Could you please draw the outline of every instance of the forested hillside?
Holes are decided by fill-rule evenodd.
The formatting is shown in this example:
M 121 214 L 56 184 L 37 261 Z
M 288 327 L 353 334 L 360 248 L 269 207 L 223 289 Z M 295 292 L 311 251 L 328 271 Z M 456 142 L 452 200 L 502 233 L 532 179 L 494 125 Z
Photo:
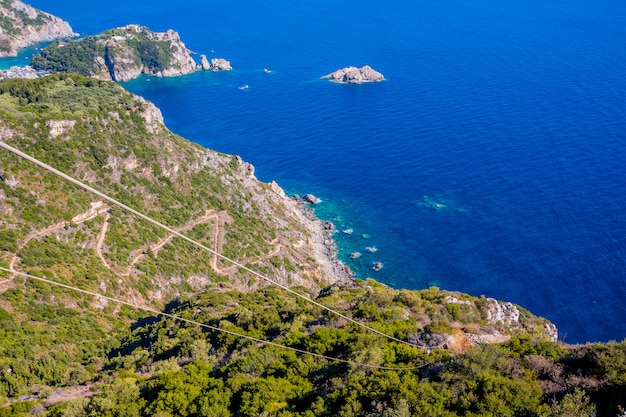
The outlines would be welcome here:
M 420 291 L 393 290 L 372 280 L 349 279 L 345 270 L 332 260 L 328 227 L 310 216 L 297 201 L 284 195 L 278 185 L 257 182 L 252 167 L 237 157 L 212 152 L 167 131 L 156 107 L 115 84 L 70 74 L 58 74 L 34 80 L 11 80 L 0 83 L 0 140 L 99 190 L 210 249 L 206 251 L 2 148 L 0 153 L 0 333 L 0 416 L 391 416 L 593 416 L 617 416 L 626 401 L 626 343 L 568 346 L 555 341 L 555 327 L 513 304 L 431 288 Z M 273 285 L 260 277 L 269 277 L 293 293 Z M 232 259 L 249 270 L 239 268 L 221 256 Z
M 137 25 L 128 25 L 76 40 L 59 41 L 49 45 L 31 59 L 31 64 L 35 69 L 53 72 L 63 72 L 76 73 L 105 80 L 127 81 L 138 76 L 142 73 L 159 76 L 171 76 L 191 73 L 197 69 L 197 65 L 177 33 L 172 30 L 165 32 L 152 32 L 148 28 Z

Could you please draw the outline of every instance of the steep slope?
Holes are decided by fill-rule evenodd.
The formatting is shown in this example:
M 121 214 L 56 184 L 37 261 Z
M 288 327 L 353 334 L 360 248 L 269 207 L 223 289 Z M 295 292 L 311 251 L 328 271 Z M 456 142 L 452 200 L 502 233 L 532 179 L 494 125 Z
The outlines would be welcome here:
M 278 185 L 256 181 L 253 167 L 235 156 L 219 154 L 189 142 L 164 128 L 159 109 L 115 84 L 70 74 L 58 74 L 37 79 L 0 81 L 0 139 L 140 211 L 212 249 L 334 309 L 397 339 L 392 341 L 259 280 L 253 275 L 4 150 L 0 150 L 0 265 L 109 297 L 81 293 L 13 273 L 0 272 L 0 405 L 0 415 L 81 416 L 123 415 L 128 416 L 255 415 L 289 416 L 496 415 L 542 415 L 570 402 L 588 410 L 588 395 L 570 391 L 580 385 L 598 398 L 625 394 L 619 361 L 625 357 L 622 344 L 578 350 L 557 344 L 555 327 L 513 304 L 434 289 L 398 292 L 373 281 L 351 280 L 341 265 L 333 261 L 329 227 L 306 213 L 296 200 L 286 197 Z M 319 355 L 311 356 L 237 337 L 235 332 Z M 187 323 L 154 314 L 155 309 L 187 319 Z M 121 299 L 150 311 L 119 304 L 111 299 Z M 600 411 L 613 412 L 619 403 L 617 399 Z M 201 327 L 200 323 L 231 332 L 227 334 Z M 319 354 L 345 361 L 335 363 Z
M 18 50 L 27 46 L 62 38 L 76 36 L 69 24 L 57 17 L 45 12 L 36 9 L 18 0 L 3 0 L 0 4 L 0 57 L 6 57 L 17 56 Z
M 283 284 L 319 287 L 311 278 L 324 285 L 340 278 L 341 269 L 328 263 L 321 237 L 324 232 L 322 223 L 308 216 L 295 201 L 287 197 L 276 184 L 265 184 L 255 180 L 253 167 L 235 156 L 219 154 L 186 141 L 165 129 L 158 109 L 114 84 L 87 79 L 77 75 L 58 75 L 33 80 L 10 80 L 1 85 L 1 138 L 17 147 L 170 226 L 190 233 L 209 246 L 243 264 L 255 265 L 276 276 Z M 251 278 L 212 256 L 200 257 L 191 249 L 170 250 L 170 237 L 163 231 L 139 221 L 93 196 L 36 169 L 3 152 L 2 197 L 2 233 L 11 235 L 11 251 L 3 253 L 3 258 L 15 266 L 31 262 L 23 250 L 40 240 L 50 239 L 80 246 L 103 273 L 131 277 L 150 276 L 160 281 L 147 286 L 157 290 L 169 292 L 172 267 L 183 270 L 175 274 L 179 280 L 192 278 L 198 282 L 229 281 L 241 286 L 250 284 Z
M 31 64 L 35 69 L 56 72 L 72 72 L 104 80 L 127 81 L 143 74 L 158 76 L 172 76 L 188 74 L 204 67 L 196 63 L 191 56 L 191 51 L 185 47 L 177 32 L 170 30 L 163 32 L 152 32 L 148 28 L 135 24 L 109 30 L 97 35 L 90 36 L 73 41 L 61 42 L 47 46 L 31 60 Z M 211 69 L 210 65 L 204 69 Z
M 347 275 L 340 265 L 331 262 L 323 243 L 324 225 L 310 217 L 275 184 L 262 184 L 254 178 L 252 167 L 237 157 L 219 154 L 188 142 L 164 129 L 158 109 L 114 84 L 72 75 L 56 75 L 34 80 L 12 80 L 0 83 L 0 139 L 82 180 L 229 257 L 269 275 L 284 285 L 301 285 L 315 290 Z M 227 288 L 253 288 L 259 284 L 259 279 L 152 226 L 53 175 L 43 171 L 3 150 L 0 154 L 0 264 L 57 280 L 138 304 L 160 308 L 180 295 L 210 289 L 222 291 Z M 138 313 L 93 297 L 77 294 L 2 273 L 0 280 L 0 313 L 5 313 L 2 327 L 4 342 L 0 349 L 8 387 L 2 395 L 18 395 L 25 381 L 42 380 L 51 385 L 82 382 L 92 377 L 97 368 L 91 361 L 102 357 L 114 335 L 138 317 Z

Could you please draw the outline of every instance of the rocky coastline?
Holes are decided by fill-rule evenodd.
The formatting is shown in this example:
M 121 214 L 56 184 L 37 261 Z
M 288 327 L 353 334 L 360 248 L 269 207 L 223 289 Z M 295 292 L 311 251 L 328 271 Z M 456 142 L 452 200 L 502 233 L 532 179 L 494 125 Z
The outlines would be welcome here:
M 276 182 L 263 184 L 254 177 L 254 167 L 237 157 L 237 176 L 251 189 L 259 190 L 253 197 L 255 203 L 266 208 L 277 206 L 282 207 L 285 217 L 289 218 L 306 229 L 306 233 L 281 232 L 275 253 L 287 255 L 286 246 L 293 246 L 298 252 L 290 258 L 293 264 L 304 269 L 304 273 L 290 274 L 286 271 L 278 278 L 281 282 L 291 285 L 299 285 L 318 290 L 330 285 L 351 286 L 355 285 L 354 272 L 338 259 L 338 251 L 333 240 L 335 228 L 331 222 L 324 221 L 316 217 L 313 207 L 322 201 L 311 194 L 289 197 Z M 106 48 L 107 54 L 95 60 L 102 65 L 102 72 L 91 75 L 97 78 L 116 81 L 127 81 L 143 73 L 156 76 L 172 76 L 185 74 L 200 70 L 222 71 L 232 69 L 230 62 L 222 58 L 214 58 L 210 61 L 202 54 L 200 64 L 196 63 L 176 32 L 172 30 L 160 33 L 150 32 L 147 28 L 137 25 L 129 25 L 113 31 L 108 38 L 99 40 Z M 156 70 L 139 64 L 131 56 L 126 44 L 128 39 L 133 33 L 142 34 L 148 39 L 169 43 L 172 55 L 169 67 Z M 365 82 L 375 82 L 384 80 L 384 76 L 367 65 L 361 68 L 351 67 L 342 69 L 323 77 L 337 83 L 359 84 Z M 0 73 L 0 78 L 33 78 L 43 74 L 32 67 L 16 68 Z M 151 109 L 150 117 L 146 117 L 146 130 L 156 132 L 164 125 L 158 109 L 152 106 L 147 106 Z M 384 266 L 379 261 L 370 265 L 374 271 L 378 271 Z M 306 256 L 315 260 L 315 266 L 307 266 Z M 368 252 L 376 252 L 376 247 L 367 247 Z M 352 258 L 359 258 L 362 253 L 354 252 Z M 496 318 L 505 315 L 494 313 Z M 506 309 L 513 311 L 507 303 Z M 353 233 L 351 229 L 343 233 Z
M 289 237 L 289 244 L 297 248 L 307 248 L 306 253 L 315 260 L 317 267 L 306 271 L 307 278 L 290 277 L 293 285 L 300 285 L 318 291 L 329 285 L 350 286 L 354 284 L 354 272 L 345 264 L 338 259 L 338 251 L 333 238 L 335 227 L 332 222 L 319 219 L 315 214 L 310 201 L 306 198 L 298 195 L 288 196 L 280 186 L 274 181 L 268 184 L 262 183 L 254 176 L 254 167 L 250 164 L 239 159 L 241 167 L 240 172 L 246 172 L 243 179 L 246 186 L 269 188 L 268 192 L 254 196 L 256 204 L 263 208 L 273 205 L 278 204 L 283 208 L 283 217 L 291 219 L 306 229 L 305 235 L 299 233 Z M 303 265 L 307 262 L 303 259 L 293 259 L 292 262 Z
M 58 39 L 78 36 L 68 23 L 57 17 L 37 9 L 18 0 L 0 2 L 0 18 L 2 21 L 2 26 L 0 26 L 0 58 L 17 56 L 19 50 L 38 43 L 47 42 Z
M 153 32 L 147 27 L 136 24 L 128 25 L 108 30 L 100 34 L 85 37 L 74 41 L 66 42 L 59 41 L 46 47 L 30 61 L 34 69 L 55 72 L 74 72 L 97 79 L 124 82 L 136 78 L 142 74 L 158 77 L 168 77 L 188 74 L 201 70 L 221 71 L 233 69 L 231 63 L 224 58 L 212 58 L 210 62 L 204 54 L 200 56 L 201 62 L 197 63 L 192 56 L 192 51 L 187 48 L 176 31 L 170 29 L 164 32 Z M 92 57 L 77 63 L 75 56 Z
M 335 227 L 332 222 L 319 219 L 315 214 L 314 209 L 307 207 L 311 203 L 307 200 L 296 195 L 291 198 L 295 203 L 307 222 L 311 224 L 312 236 L 316 254 L 318 259 L 326 259 L 321 263 L 325 265 L 325 269 L 330 276 L 333 277 L 333 281 L 327 284 L 352 285 L 355 274 L 348 265 L 345 264 L 338 259 L 338 251 L 333 238 L 335 231 Z

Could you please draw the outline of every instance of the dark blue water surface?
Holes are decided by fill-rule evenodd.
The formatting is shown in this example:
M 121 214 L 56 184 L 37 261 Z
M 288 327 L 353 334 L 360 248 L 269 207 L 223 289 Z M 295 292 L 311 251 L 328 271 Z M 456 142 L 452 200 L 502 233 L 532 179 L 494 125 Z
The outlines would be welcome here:
M 277 180 L 289 193 L 315 193 L 324 200 L 315 210 L 320 217 L 333 220 L 339 230 L 353 229 L 353 234 L 336 234 L 342 257 L 361 277 L 371 276 L 397 288 L 423 288 L 429 285 L 512 301 L 554 321 L 568 343 L 626 338 L 626 25 L 626 3 L 622 0 L 490 0 L 402 0 L 386 3 L 371 0 L 215 1 L 35 1 L 31 4 L 67 19 L 80 34 L 93 34 L 112 27 L 137 22 L 158 31 L 175 28 L 192 51 L 231 60 L 234 70 L 227 73 L 200 73 L 172 79 L 141 78 L 124 85 L 158 104 L 171 130 L 212 149 L 239 155 L 256 166 L 259 180 Z M 356 86 L 332 84 L 318 78 L 343 66 L 368 64 L 385 74 L 386 82 Z M 374 260 L 385 265 L 378 273 L 369 268 Z M 357 250 L 364 255 L 353 262 L 348 255 Z M 377 247 L 375 254 L 364 248 Z

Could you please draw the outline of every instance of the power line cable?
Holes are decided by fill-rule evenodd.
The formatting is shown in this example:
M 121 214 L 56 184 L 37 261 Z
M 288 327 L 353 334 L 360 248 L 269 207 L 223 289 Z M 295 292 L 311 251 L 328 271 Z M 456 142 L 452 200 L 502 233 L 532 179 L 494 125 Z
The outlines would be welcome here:
M 373 328 L 320 303 L 276 281 L 241 264 L 194 240 L 164 224 L 130 207 L 84 183 L 72 177 L 0 140 L 0 146 L 11 152 L 56 175 L 94 194 L 156 226 L 161 228 L 178 237 L 246 271 L 263 280 L 283 289 L 291 294 L 349 321 L 363 328 L 396 342 L 419 348 L 428 350 L 442 347 L 443 344 L 432 346 L 418 345 L 400 339 Z
M 12 269 L 6 268 L 0 266 L 0 270 L 19 275 L 28 278 L 46 283 L 107 300 L 175 320 L 195 325 L 215 331 L 250 340 L 255 342 L 293 351 L 297 353 L 309 355 L 335 362 L 339 362 L 351 365 L 375 369 L 399 371 L 420 369 L 431 364 L 430 362 L 419 366 L 411 367 L 392 367 L 368 364 L 329 356 L 308 351 L 301 349 L 283 345 L 273 342 L 260 339 L 250 336 L 203 323 L 171 314 L 147 307 L 135 304 L 118 299 L 93 292 L 55 281 Z

